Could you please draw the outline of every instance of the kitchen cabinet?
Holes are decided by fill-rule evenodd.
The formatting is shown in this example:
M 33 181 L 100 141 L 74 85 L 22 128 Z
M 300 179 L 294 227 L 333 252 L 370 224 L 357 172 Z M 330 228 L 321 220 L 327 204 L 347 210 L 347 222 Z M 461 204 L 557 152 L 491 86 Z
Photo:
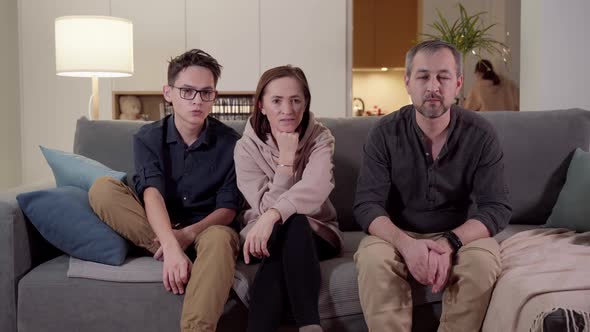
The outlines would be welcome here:
M 354 0 L 353 7 L 353 68 L 405 67 L 405 54 L 414 44 L 418 36 L 418 0 Z

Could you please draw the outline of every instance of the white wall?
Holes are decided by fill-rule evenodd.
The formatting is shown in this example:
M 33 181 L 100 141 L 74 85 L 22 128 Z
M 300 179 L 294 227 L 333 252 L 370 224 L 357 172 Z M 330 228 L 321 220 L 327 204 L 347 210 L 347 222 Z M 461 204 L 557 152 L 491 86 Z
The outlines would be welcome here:
M 521 38 L 521 0 L 510 0 L 506 2 L 505 15 L 506 37 L 506 43 L 510 50 L 511 59 L 508 64 L 507 76 L 515 82 L 518 87 L 520 80 L 520 58 L 521 54 L 520 52 L 521 44 L 520 46 Z
M 347 60 L 347 6 L 351 0 L 304 0 L 295 2 L 288 0 L 244 0 L 240 1 L 172 0 L 166 2 L 137 0 L 18 0 L 18 25 L 21 31 L 19 42 L 21 46 L 20 65 L 22 80 L 22 154 L 24 183 L 43 181 L 53 176 L 38 148 L 40 144 L 67 151 L 72 151 L 76 120 L 87 113 L 89 96 L 91 91 L 91 79 L 62 77 L 55 76 L 54 18 L 65 15 L 113 15 L 131 19 L 134 25 L 134 53 L 135 73 L 131 78 L 99 79 L 100 93 L 100 119 L 112 119 L 112 91 L 160 91 L 166 80 L 167 60 L 191 48 L 203 48 L 217 58 L 224 67 L 219 87 L 220 91 L 253 91 L 261 73 L 270 67 L 289 63 L 302 67 L 307 75 L 312 91 L 312 109 L 318 116 L 327 117 L 345 116 L 350 108 L 347 86 L 350 66 Z
M 312 98 L 311 109 L 316 116 L 327 117 L 344 117 L 351 101 L 347 99 L 347 74 L 352 69 L 347 67 L 346 57 L 347 51 L 347 20 L 346 1 L 340 0 L 311 0 L 303 1 L 281 0 L 260 0 L 260 68 L 262 72 L 273 67 L 288 64 L 300 67 L 305 73 L 310 86 Z
M 254 91 L 260 74 L 260 26 L 259 21 L 260 5 L 259 0 L 217 0 L 213 1 L 207 0 L 192 0 L 187 2 L 187 49 L 199 47 L 208 52 L 218 60 L 223 66 L 222 74 L 218 86 L 219 91 Z
M 171 57 L 183 53 L 186 49 L 186 27 L 185 0 L 148 1 L 142 0 L 111 0 L 111 16 L 127 18 L 133 22 L 134 37 L 134 75 L 128 78 L 118 79 L 111 79 L 114 91 L 160 91 L 167 80 L 167 62 Z M 101 109 L 102 119 L 112 119 L 112 114 L 105 104 Z
M 100 1 L 90 0 L 55 0 L 51 1 L 19 0 L 19 22 L 21 51 L 20 62 L 22 85 L 21 95 L 22 99 L 22 144 L 23 182 L 28 184 L 53 178 L 51 172 L 38 148 L 40 144 L 67 151 L 72 151 L 76 119 L 87 113 L 88 98 L 91 92 L 91 80 L 86 78 L 57 77 L 55 71 L 54 18 L 64 15 L 109 15 L 109 2 L 104 0 Z M 101 80 L 101 107 L 105 106 L 106 100 L 103 96 L 109 96 L 110 88 L 108 80 Z
M 521 90 L 521 110 L 546 110 L 579 107 L 590 111 L 590 99 L 588 92 L 588 79 L 590 72 L 588 68 L 588 56 L 590 52 L 590 45 L 588 41 L 588 31 L 590 31 L 590 20 L 586 17 L 590 11 L 590 0 L 572 0 L 565 2 L 550 0 L 522 0 L 520 83 Z
M 20 95 L 19 97 L 20 86 L 18 66 L 18 34 L 17 11 L 17 0 L 0 0 L 0 45 L 2 45 L 2 51 L 0 51 L 0 99 L 2 103 L 0 107 L 0 190 L 19 185 L 21 181 L 20 169 L 21 167 L 20 148 Z

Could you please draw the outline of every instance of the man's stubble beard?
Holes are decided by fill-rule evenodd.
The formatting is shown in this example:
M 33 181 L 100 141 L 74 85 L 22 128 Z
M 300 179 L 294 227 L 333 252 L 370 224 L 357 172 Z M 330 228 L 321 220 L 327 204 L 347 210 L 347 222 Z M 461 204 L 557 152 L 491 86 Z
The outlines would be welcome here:
M 441 102 L 440 106 L 433 110 L 430 108 L 426 106 L 426 102 L 425 102 L 421 105 L 419 107 L 415 107 L 417 111 L 425 117 L 431 119 L 435 119 L 440 117 L 450 110 L 451 105 L 448 105 L 444 104 L 441 100 Z
M 443 116 L 446 112 L 450 110 L 451 104 L 447 105 L 442 95 L 435 92 L 428 92 L 423 97 L 423 103 L 419 107 L 415 107 L 420 114 L 427 118 L 431 119 L 435 119 Z M 430 99 L 434 99 L 440 102 L 440 106 L 433 109 L 426 106 L 426 105 Z

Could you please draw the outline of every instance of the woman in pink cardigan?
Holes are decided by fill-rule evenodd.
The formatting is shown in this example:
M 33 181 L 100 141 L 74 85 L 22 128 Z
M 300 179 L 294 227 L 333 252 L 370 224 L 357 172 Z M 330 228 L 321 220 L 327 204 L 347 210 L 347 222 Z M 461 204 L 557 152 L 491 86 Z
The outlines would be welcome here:
M 319 261 L 339 255 L 342 241 L 336 220 L 336 212 L 328 197 L 334 186 L 332 157 L 334 149 L 334 138 L 328 129 L 315 120 L 310 110 L 311 95 L 306 77 L 300 68 L 289 66 L 281 66 L 266 71 L 261 77 L 256 90 L 253 113 L 247 122 L 243 137 L 237 142 L 234 155 L 238 187 L 251 207 L 244 214 L 244 227 L 240 234 L 244 242 L 243 253 L 245 262 L 249 264 L 254 259 L 261 262 L 251 289 L 248 331 L 264 332 L 277 330 L 285 313 L 290 311 L 300 331 L 322 331 L 319 323 L 318 300 L 321 279 Z

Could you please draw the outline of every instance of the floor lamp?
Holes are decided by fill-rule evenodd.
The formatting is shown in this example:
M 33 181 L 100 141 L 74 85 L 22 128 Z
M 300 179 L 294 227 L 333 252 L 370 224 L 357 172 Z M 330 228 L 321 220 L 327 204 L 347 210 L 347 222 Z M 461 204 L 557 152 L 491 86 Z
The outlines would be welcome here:
M 107 16 L 63 16 L 55 19 L 55 41 L 56 63 L 56 74 L 60 76 L 83 77 L 92 77 L 92 94 L 89 104 L 89 112 L 91 120 L 97 120 L 99 116 L 98 77 L 127 77 L 133 75 L 133 29 L 132 22 L 126 19 Z

